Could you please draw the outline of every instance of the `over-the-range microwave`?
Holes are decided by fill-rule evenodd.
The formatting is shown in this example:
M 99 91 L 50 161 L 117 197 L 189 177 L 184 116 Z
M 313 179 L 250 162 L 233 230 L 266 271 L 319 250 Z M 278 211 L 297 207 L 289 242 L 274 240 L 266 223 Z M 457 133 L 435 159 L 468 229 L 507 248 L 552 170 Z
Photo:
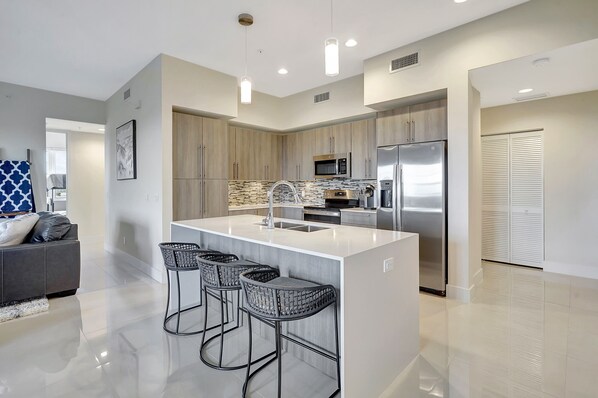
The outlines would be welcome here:
M 330 154 L 314 156 L 314 164 L 315 178 L 321 179 L 324 178 L 347 178 L 351 177 L 351 153 L 342 153 L 338 154 Z

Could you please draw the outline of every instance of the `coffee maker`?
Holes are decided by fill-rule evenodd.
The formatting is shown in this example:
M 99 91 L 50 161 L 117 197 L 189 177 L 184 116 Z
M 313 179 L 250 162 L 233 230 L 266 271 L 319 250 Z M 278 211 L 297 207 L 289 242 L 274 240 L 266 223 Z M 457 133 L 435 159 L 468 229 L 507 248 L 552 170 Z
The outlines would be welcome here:
M 374 209 L 376 208 L 375 191 L 376 193 L 374 186 L 368 183 L 362 192 L 360 196 L 360 207 L 364 208 L 365 209 Z

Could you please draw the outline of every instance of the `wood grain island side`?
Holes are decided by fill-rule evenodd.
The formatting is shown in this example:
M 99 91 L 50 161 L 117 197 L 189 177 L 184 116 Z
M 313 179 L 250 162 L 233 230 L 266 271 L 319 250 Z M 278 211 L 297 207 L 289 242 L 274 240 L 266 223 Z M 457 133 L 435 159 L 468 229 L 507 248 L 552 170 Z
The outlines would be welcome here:
M 339 290 L 340 304 L 340 328 L 342 397 L 351 398 L 378 397 L 419 353 L 419 305 L 418 234 L 328 224 L 304 223 L 324 226 L 330 229 L 314 232 L 303 232 L 279 229 L 269 230 L 260 224 L 262 217 L 250 215 L 226 217 L 179 221 L 171 223 L 171 240 L 199 243 L 203 247 L 235 254 L 242 258 L 280 268 L 281 275 L 295 277 L 333 285 Z M 308 319 L 290 324 L 286 332 L 307 340 L 327 349 L 333 350 L 332 308 L 317 315 L 319 319 Z M 334 375 L 333 364 L 305 350 L 295 348 L 290 344 L 293 354 L 329 374 Z M 183 279 L 184 287 L 183 304 L 189 305 L 197 302 L 197 277 Z M 383 273 L 383 262 L 389 258 L 393 259 L 394 269 Z

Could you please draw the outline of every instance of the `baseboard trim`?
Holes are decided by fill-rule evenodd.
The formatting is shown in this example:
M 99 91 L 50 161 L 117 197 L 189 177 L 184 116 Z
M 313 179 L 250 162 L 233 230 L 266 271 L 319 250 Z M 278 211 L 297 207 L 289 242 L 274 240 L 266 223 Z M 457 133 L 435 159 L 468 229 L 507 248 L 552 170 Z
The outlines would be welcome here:
M 78 240 L 83 244 L 96 244 L 103 243 L 104 241 L 104 236 L 102 235 L 89 235 L 87 236 L 79 236 Z
M 598 279 L 598 266 L 594 265 L 575 264 L 571 264 L 548 261 L 544 261 L 543 268 L 544 272 L 548 272 L 562 274 L 579 277 L 595 279 Z
M 150 264 L 148 264 L 137 258 L 113 246 L 105 245 L 105 250 L 112 254 L 116 257 L 122 260 L 126 263 L 130 265 L 137 270 L 145 274 L 160 283 L 164 283 L 163 276 L 163 271 L 161 268 L 155 267 Z
M 483 268 L 480 268 L 474 275 L 472 285 L 468 288 L 463 287 L 449 284 L 447 284 L 447 292 L 446 297 L 452 299 L 468 303 L 474 298 L 476 293 L 477 289 L 483 281 Z

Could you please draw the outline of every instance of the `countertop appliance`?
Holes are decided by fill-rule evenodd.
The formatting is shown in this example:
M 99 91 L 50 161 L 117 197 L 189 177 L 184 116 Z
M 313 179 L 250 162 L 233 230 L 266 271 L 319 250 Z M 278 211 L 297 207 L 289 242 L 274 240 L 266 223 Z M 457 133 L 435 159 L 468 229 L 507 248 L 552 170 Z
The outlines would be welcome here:
M 447 217 L 446 198 L 446 182 L 447 170 L 446 141 L 432 142 L 382 147 L 378 147 L 378 197 L 380 202 L 377 212 L 377 228 L 418 233 L 420 254 L 420 289 L 429 292 L 445 296 L 447 279 L 447 262 L 446 221 Z
M 360 195 L 359 200 L 360 198 L 359 206 L 365 209 L 376 209 L 375 196 L 376 191 L 374 186 L 370 184 L 367 184 Z
M 351 152 L 347 153 L 319 155 L 313 157 L 314 163 L 314 171 L 316 179 L 331 178 L 339 178 L 337 177 L 347 178 L 351 177 Z
M 303 212 L 305 221 L 324 222 L 334 224 L 341 224 L 341 213 L 340 209 L 347 208 L 356 208 L 359 204 L 359 196 L 357 190 L 325 190 L 324 192 L 325 204 L 321 206 L 304 206 Z

